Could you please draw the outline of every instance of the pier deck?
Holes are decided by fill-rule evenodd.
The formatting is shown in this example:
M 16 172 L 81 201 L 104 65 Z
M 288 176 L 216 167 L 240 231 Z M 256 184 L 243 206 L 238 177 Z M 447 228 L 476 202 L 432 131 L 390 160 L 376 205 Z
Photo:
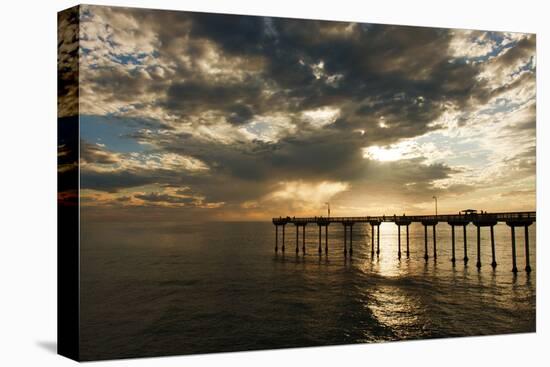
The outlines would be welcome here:
M 353 226 L 360 223 L 369 224 L 371 228 L 371 256 L 375 255 L 375 228 L 376 230 L 376 256 L 380 255 L 380 225 L 384 222 L 394 222 L 398 227 L 398 244 L 397 257 L 401 259 L 401 226 L 406 226 L 406 256 L 409 257 L 409 224 L 414 223 L 421 223 L 424 227 L 424 259 L 428 261 L 428 227 L 431 226 L 433 231 L 433 259 L 437 258 L 436 226 L 441 222 L 446 223 L 452 227 L 451 233 L 452 255 L 451 262 L 456 263 L 455 248 L 455 226 L 463 227 L 464 257 L 464 264 L 468 262 L 466 227 L 471 223 L 477 228 L 477 268 L 481 269 L 481 228 L 490 227 L 492 261 L 490 266 L 497 267 L 494 234 L 494 226 L 501 222 L 506 223 L 511 229 L 511 238 L 513 266 L 512 272 L 517 273 L 516 256 L 516 240 L 515 231 L 516 227 L 524 227 L 525 235 L 525 246 L 526 272 L 530 272 L 531 268 L 529 260 L 529 237 L 528 228 L 536 219 L 536 211 L 526 211 L 524 212 L 468 213 L 433 215 L 407 215 L 340 217 L 283 217 L 273 218 L 272 221 L 275 226 L 275 252 L 278 252 L 279 238 L 279 227 L 282 227 L 282 252 L 285 252 L 285 228 L 287 224 L 294 224 L 296 228 L 296 254 L 299 255 L 299 231 L 302 227 L 302 252 L 306 253 L 305 227 L 309 224 L 317 224 L 319 228 L 318 243 L 318 253 L 322 255 L 322 227 L 325 227 L 325 254 L 328 254 L 328 229 L 330 225 L 339 223 L 344 226 L 344 255 L 353 254 Z M 348 231 L 349 233 L 349 251 L 348 248 Z
M 492 221 L 501 222 L 517 222 L 521 225 L 522 222 L 532 222 L 536 221 L 536 211 L 529 211 L 527 212 L 507 212 L 466 214 L 418 215 L 394 215 L 343 217 L 325 217 L 321 216 L 317 217 L 283 217 L 273 218 L 273 223 L 277 225 L 288 224 L 299 224 L 320 223 L 324 224 L 341 223 L 359 223 L 392 222 L 396 223 L 403 222 L 432 222 L 463 223 L 488 222 Z

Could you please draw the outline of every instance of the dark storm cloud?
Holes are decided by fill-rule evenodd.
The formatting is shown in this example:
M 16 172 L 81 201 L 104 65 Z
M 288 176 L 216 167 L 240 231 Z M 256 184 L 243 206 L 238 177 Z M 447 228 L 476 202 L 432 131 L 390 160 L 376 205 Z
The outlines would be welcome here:
M 118 162 L 118 158 L 114 154 L 103 149 L 99 146 L 91 144 L 85 141 L 81 141 L 80 150 L 80 157 L 83 162 L 105 164 L 114 164 Z
M 498 97 L 498 96 L 508 92 L 512 92 L 523 87 L 524 85 L 529 84 L 535 84 L 536 74 L 535 75 L 536 70 L 533 69 L 531 72 L 527 72 L 522 74 L 511 83 L 507 83 L 497 88 L 493 89 L 490 93 L 492 97 Z M 505 61 L 502 65 L 508 65 Z M 497 60 L 496 63 L 500 63 Z
M 78 59 L 79 26 L 78 28 L 79 7 L 75 7 L 59 13 L 58 14 L 58 77 L 57 81 L 58 87 L 58 117 L 74 116 L 78 114 L 78 74 L 79 70 Z
M 503 65 L 512 65 L 516 63 L 519 59 L 530 58 L 534 51 L 536 47 L 536 36 L 532 35 L 517 42 L 517 44 L 498 58 L 498 62 Z
M 117 153 L 98 145 L 94 145 L 82 139 L 81 144 L 80 171 L 82 188 L 109 192 L 114 193 L 123 189 L 153 184 L 176 187 L 182 187 L 186 183 L 200 183 L 202 179 L 196 177 L 207 175 L 207 168 L 187 166 L 183 163 L 172 168 L 162 166 L 162 151 L 150 152 L 142 156 L 129 153 Z M 173 174 L 176 168 L 179 174 Z
M 235 100 L 244 99 L 259 114 L 277 111 L 293 112 L 326 105 L 355 104 L 359 112 L 356 117 L 353 108 L 346 109 L 350 122 L 365 117 L 365 108 L 361 103 L 368 97 L 390 104 L 396 94 L 406 95 L 408 103 L 395 111 L 394 116 L 405 124 L 418 126 L 420 131 L 442 112 L 441 102 L 452 102 L 461 107 L 488 98 L 483 83 L 475 78 L 479 71 L 478 66 L 461 62 L 452 62 L 448 50 L 452 36 L 448 30 L 431 28 L 372 25 L 368 27 L 351 23 L 238 16 L 218 14 L 163 12 L 147 12 L 133 9 L 127 11 L 151 27 L 158 39 L 158 56 L 177 63 L 175 74 L 170 80 L 152 80 L 135 75 L 113 73 L 114 80 L 108 73 L 95 79 L 98 88 L 117 90 L 115 98 L 125 99 L 147 91 L 159 91 L 159 104 L 172 113 L 180 114 L 190 112 L 185 106 L 195 106 L 194 111 L 217 109 L 231 115 Z M 201 40 L 212 42 L 228 55 L 245 59 L 260 57 L 266 64 L 261 72 L 251 75 L 240 83 L 216 83 L 196 71 L 196 63 L 204 58 L 207 46 Z M 524 40 L 502 57 L 504 63 L 521 56 L 524 49 L 528 49 L 533 40 Z M 426 107 L 433 113 L 419 114 L 410 110 L 415 106 L 414 101 L 420 96 L 424 98 Z M 312 65 L 324 62 L 323 74 L 317 79 L 312 70 Z M 259 89 L 270 87 L 276 92 L 266 100 Z M 337 83 L 327 83 L 325 79 L 337 75 L 341 77 Z M 191 59 L 190 65 L 176 60 L 183 55 Z M 182 42 L 185 36 L 196 42 Z M 162 25 L 171 23 L 170 32 Z M 371 129 L 378 128 L 370 122 Z
M 509 169 L 519 171 L 520 174 L 525 174 L 524 170 L 525 171 L 529 171 L 536 172 L 536 148 L 537 147 L 533 146 L 518 154 L 517 154 L 512 157 L 505 160 L 506 163 L 509 164 Z
M 223 46 L 228 51 L 240 54 L 244 52 L 260 52 L 265 48 L 264 37 L 265 24 L 262 17 L 245 17 L 237 15 L 214 14 L 204 13 L 195 13 L 191 15 L 193 19 L 190 35 L 192 37 L 205 38 L 213 41 Z
M 229 108 L 230 114 L 228 118 L 229 122 L 236 125 L 241 125 L 247 123 L 254 116 L 254 112 L 249 106 L 242 104 L 236 104 Z
M 257 56 L 266 64 L 260 72 L 249 74 L 239 83 L 217 82 L 208 76 L 196 72 L 196 66 L 180 63 L 169 82 L 109 69 L 100 72 L 94 80 L 97 90 L 122 101 L 130 101 L 138 95 L 158 91 L 157 104 L 169 113 L 184 117 L 201 111 L 216 110 L 226 115 L 230 123 L 244 123 L 251 114 L 248 110 L 245 116 L 235 110 L 235 106 L 243 102 L 257 115 L 280 112 L 294 113 L 327 105 L 342 107 L 342 120 L 347 122 L 346 128 L 369 128 L 374 135 L 388 133 L 379 128 L 377 117 L 388 113 L 401 133 L 395 135 L 394 141 L 404 136 L 412 137 L 427 132 L 427 125 L 443 112 L 443 102 L 452 102 L 462 106 L 484 97 L 482 85 L 474 79 L 478 71 L 475 66 L 462 63 L 450 63 L 447 51 L 451 37 L 447 30 L 427 28 L 385 26 L 373 25 L 369 27 L 342 22 L 328 22 L 274 18 L 248 17 L 214 14 L 158 12 L 146 15 L 132 9 L 131 14 L 139 18 L 146 18 L 158 36 L 158 56 L 173 61 L 182 55 L 189 56 L 192 65 L 204 58 L 206 45 L 201 40 L 212 42 L 229 56 L 247 60 Z M 178 49 L 172 44 L 184 36 L 196 42 L 182 43 Z M 363 103 L 368 99 L 375 99 L 380 104 L 369 108 Z M 322 62 L 323 68 L 317 78 L 312 67 Z M 162 26 L 169 21 L 176 26 L 168 33 Z M 395 103 L 395 95 L 406 96 L 399 104 Z M 269 89 L 273 92 L 267 97 L 260 91 Z M 338 82 L 328 83 L 328 78 L 339 77 Z M 423 97 L 422 108 L 417 103 L 418 97 Z
M 223 110 L 228 116 L 233 117 L 236 113 L 238 118 L 250 118 L 252 115 L 251 109 L 241 104 L 236 104 L 236 101 L 243 100 L 255 103 L 256 97 L 261 91 L 261 87 L 251 79 L 249 83 L 242 83 L 237 86 L 217 85 L 195 82 L 174 83 L 168 87 L 165 100 L 159 104 L 173 112 L 178 113 L 190 113 L 208 110 Z
M 417 158 L 392 162 L 379 162 L 372 160 L 367 160 L 365 172 L 361 178 L 356 180 L 357 186 L 379 193 L 382 192 L 399 192 L 415 196 L 437 190 L 431 184 L 436 180 L 447 178 L 453 173 L 457 173 L 458 171 L 444 164 L 439 163 L 429 164 L 424 164 L 422 159 Z
M 135 71 L 128 72 L 122 69 L 112 68 L 99 70 L 96 74 L 93 80 L 95 85 L 95 91 L 115 99 L 118 101 L 130 103 L 137 101 L 136 96 L 140 96 L 146 94 L 150 89 L 154 88 L 154 83 L 149 79 L 140 74 Z
M 187 135 L 182 135 L 159 138 L 153 135 L 141 135 L 139 139 L 146 142 L 155 142 L 160 145 L 160 149 L 164 151 L 193 156 L 209 164 L 212 175 L 222 175 L 232 179 L 247 180 L 259 183 L 270 180 L 321 179 L 351 179 L 361 174 L 362 170 L 365 166 L 360 149 L 366 142 L 364 137 L 357 133 L 353 133 L 332 129 L 321 133 L 299 134 L 283 138 L 277 142 L 269 143 L 259 141 L 238 143 L 229 145 L 200 139 Z
M 513 125 L 508 126 L 505 130 L 505 133 L 516 134 L 527 132 L 534 135 L 536 127 L 536 106 L 537 105 L 533 104 L 528 107 L 524 118 L 519 121 Z
M 278 108 L 291 112 L 321 107 L 327 105 L 343 107 L 339 126 L 346 129 L 368 128 L 371 135 L 370 143 L 389 143 L 404 137 L 413 137 L 427 132 L 430 124 L 445 110 L 444 103 L 452 102 L 460 107 L 488 98 L 482 83 L 475 78 L 479 71 L 476 66 L 463 63 L 451 63 L 447 52 L 451 38 L 446 30 L 425 28 L 382 26 L 363 27 L 347 23 L 281 19 L 275 18 L 272 22 L 277 38 L 260 37 L 265 27 L 260 21 L 254 23 L 257 29 L 253 37 L 240 39 L 244 45 L 239 49 L 230 44 L 227 48 L 223 38 L 212 38 L 227 52 L 244 56 L 259 54 L 265 57 L 268 63 L 261 77 L 271 82 L 285 92 L 271 98 L 275 103 L 264 103 L 258 93 L 255 100 L 249 100 L 249 104 L 261 107 L 260 113 L 272 112 Z M 379 128 L 379 119 L 383 115 L 391 125 L 391 130 Z M 312 66 L 322 62 L 323 66 L 318 79 L 314 75 Z M 232 32 L 240 32 L 239 27 L 227 27 L 227 38 L 233 39 Z M 327 78 L 339 76 L 338 82 L 328 83 Z M 213 35 L 218 31 L 214 24 Z M 204 34 L 209 34 L 202 25 Z
M 99 172 L 87 170 L 81 170 L 81 189 L 90 189 L 108 192 L 112 193 L 117 192 L 122 189 L 152 184 L 162 179 L 161 177 L 149 174 L 146 172 L 131 172 L 127 171 L 119 172 Z
M 330 181 L 350 182 L 353 188 L 360 192 L 364 187 L 376 191 L 408 193 L 411 197 L 421 192 L 431 191 L 443 192 L 433 188 L 433 181 L 446 178 L 458 171 L 444 164 L 425 165 L 423 159 L 412 159 L 395 162 L 383 163 L 363 158 L 360 148 L 366 143 L 364 137 L 356 133 L 349 137 L 347 132 L 336 130 L 329 130 L 322 134 L 315 134 L 308 136 L 287 137 L 276 143 L 267 143 L 259 142 L 240 145 L 238 149 L 230 145 L 201 141 L 192 137 L 179 138 L 171 141 L 163 140 L 162 150 L 175 153 L 192 155 L 208 163 L 211 169 L 208 175 L 192 177 L 181 175 L 170 178 L 172 185 L 190 185 L 198 192 L 212 201 L 225 201 L 229 203 L 238 203 L 259 198 L 270 193 L 279 182 L 302 180 L 307 182 Z M 120 177 L 112 177 L 113 183 L 120 183 Z M 148 136 L 153 142 L 158 140 L 154 137 Z M 131 186 L 132 181 L 124 181 Z M 144 179 L 150 178 L 146 173 Z M 347 143 L 341 144 L 344 139 Z M 407 189 L 402 191 L 407 184 Z
M 267 194 L 270 188 L 264 184 L 274 182 L 282 177 L 270 177 L 270 163 L 262 160 L 263 155 L 255 157 L 251 150 L 238 152 L 226 145 L 214 145 L 206 141 L 200 142 L 182 134 L 179 139 L 187 139 L 188 144 L 182 144 L 183 140 L 164 142 L 164 146 L 157 152 L 172 152 L 184 155 L 192 153 L 194 157 L 207 160 L 212 165 L 211 170 L 203 174 L 196 174 L 182 170 L 175 171 L 158 168 L 151 169 L 146 166 L 140 166 L 120 167 L 116 166 L 124 161 L 125 155 L 115 153 L 104 148 L 84 141 L 81 142 L 81 188 L 116 193 L 124 190 L 152 184 L 170 188 L 192 187 L 196 190 L 177 190 L 173 200 L 180 200 L 182 195 L 190 195 L 194 197 L 204 195 L 210 201 L 226 201 L 237 203 Z M 162 195 L 158 196 L 135 197 L 152 202 L 156 198 L 158 202 L 176 203 L 166 200 L 162 200 L 166 194 L 151 193 L 146 195 Z M 145 142 L 154 137 L 141 135 L 140 139 Z M 173 148 L 168 144 L 174 144 Z
M 191 186 L 195 192 L 213 202 L 224 201 L 234 205 L 266 196 L 281 182 L 302 180 L 310 182 L 333 181 L 349 183 L 352 189 L 346 195 L 376 193 L 382 195 L 425 196 L 429 193 L 464 192 L 472 187 L 458 184 L 446 188 L 436 187 L 434 183 L 459 172 L 446 164 L 429 164 L 422 158 L 380 163 L 363 157 L 363 149 L 370 146 L 385 146 L 407 138 L 414 138 L 442 127 L 435 122 L 451 107 L 467 112 L 484 104 L 491 98 L 511 91 L 533 81 L 534 73 L 529 70 L 509 84 L 490 86 L 491 79 L 479 77 L 485 65 L 453 56 L 451 49 L 453 33 L 444 29 L 356 24 L 352 23 L 113 8 L 110 12 L 127 15 L 139 25 L 137 32 L 152 36 L 144 47 L 154 48 L 143 62 L 137 56 L 117 55 L 118 59 L 130 58 L 136 64 L 94 65 L 87 77 L 87 85 L 104 104 L 113 106 L 123 116 L 127 111 L 119 105 L 131 105 L 132 114 L 159 122 L 133 131 L 129 136 L 155 152 L 177 153 L 199 159 L 209 167 L 208 174 L 198 175 L 177 171 L 151 170 L 141 167 L 120 171 L 83 170 L 83 187 L 112 192 L 150 184 L 174 187 Z M 227 135 L 272 115 L 285 116 L 293 128 L 283 127 L 281 133 L 271 140 L 226 136 L 228 141 L 205 135 L 197 129 L 226 124 L 231 128 Z M 487 61 L 488 65 L 499 70 L 513 66 L 534 51 L 534 37 L 526 37 L 505 52 Z M 334 122 L 315 126 L 302 119 L 302 112 L 326 107 L 340 111 Z M 96 146 L 83 145 L 83 160 L 99 164 L 110 164 L 118 158 Z M 141 194 L 140 199 L 150 202 L 167 202 L 188 199 L 161 193 Z M 528 121 L 516 124 L 515 129 L 529 129 L 532 124 Z M 530 163 L 518 157 L 513 161 L 522 166 Z M 113 17 L 112 29 L 117 29 L 119 18 Z

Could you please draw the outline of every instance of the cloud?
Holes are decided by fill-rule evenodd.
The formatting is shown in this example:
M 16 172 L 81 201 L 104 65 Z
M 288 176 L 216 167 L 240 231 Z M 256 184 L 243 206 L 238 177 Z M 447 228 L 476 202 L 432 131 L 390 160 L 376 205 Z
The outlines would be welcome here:
M 300 181 L 285 181 L 277 184 L 275 189 L 260 200 L 268 204 L 280 204 L 282 203 L 292 209 L 303 211 L 325 205 L 325 202 L 329 201 L 336 195 L 349 189 L 349 184 L 342 182 L 336 182 L 324 181 L 315 183 Z
M 58 27 L 57 31 L 58 45 L 58 118 L 76 116 L 79 110 L 78 107 L 79 97 L 78 93 L 79 59 L 79 7 L 74 7 L 69 10 L 58 13 Z
M 84 188 L 114 192 L 121 189 L 155 183 L 166 184 L 172 184 L 182 182 L 185 178 L 208 173 L 209 167 L 202 161 L 193 157 L 174 153 L 143 152 L 120 153 L 109 151 L 97 145 L 93 145 L 83 141 L 81 145 L 81 157 L 80 161 L 81 185 Z
M 437 161 L 441 161 L 452 154 L 450 150 L 443 147 L 438 147 L 433 143 L 419 143 L 414 140 L 403 140 L 398 143 L 383 147 L 377 146 L 370 146 L 363 151 L 365 158 L 368 158 L 383 162 L 388 161 L 395 161 L 399 160 L 420 158 L 425 159 L 425 163 L 431 163 Z
M 129 171 L 148 170 L 152 171 L 159 170 L 176 171 L 193 173 L 209 171 L 209 167 L 203 162 L 193 157 L 171 153 L 149 153 L 135 152 L 127 154 L 111 152 L 96 144 L 95 146 L 83 141 L 81 147 L 81 169 L 86 170 L 100 172 L 114 172 Z
M 184 208 L 208 206 L 221 218 L 231 211 L 256 218 L 269 216 L 271 211 L 293 210 L 300 211 L 316 210 L 322 200 L 333 200 L 337 208 L 380 205 L 424 211 L 427 199 L 436 194 L 458 205 L 465 197 L 478 198 L 488 181 L 498 182 L 500 192 L 530 190 L 535 172 L 535 36 L 527 34 L 473 31 L 257 17 L 88 6 L 81 7 L 81 111 L 84 116 L 110 117 L 118 127 L 133 120 L 132 131 L 125 131 L 123 138 L 135 143 L 131 150 L 116 139 L 107 143 L 92 132 L 81 146 L 82 185 L 96 195 L 114 195 L 113 205 L 148 205 Z M 194 193 L 190 198 L 169 190 L 186 187 Z M 62 47 L 69 50 L 73 37 Z
M 230 115 L 229 113 L 228 121 L 233 124 L 240 125 L 244 124 L 250 121 L 254 114 L 253 110 L 248 106 L 243 104 L 236 104 L 229 108 Z
M 171 208 L 187 208 L 216 209 L 221 207 L 226 203 L 222 202 L 209 202 L 205 200 L 205 197 L 192 191 L 189 187 L 184 186 L 180 187 L 162 187 L 157 185 L 135 186 L 131 192 L 126 191 L 118 192 L 107 192 L 90 189 L 86 189 L 81 193 L 82 197 L 82 205 L 86 208 L 101 208 L 105 207 L 114 208 L 150 207 Z

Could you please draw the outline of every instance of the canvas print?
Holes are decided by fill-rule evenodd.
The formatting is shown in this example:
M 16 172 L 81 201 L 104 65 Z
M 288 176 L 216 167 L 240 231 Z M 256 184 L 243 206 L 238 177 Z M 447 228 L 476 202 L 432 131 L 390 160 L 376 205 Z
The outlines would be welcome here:
M 239 351 L 536 332 L 536 35 L 495 31 L 402 26 L 326 20 L 299 19 L 80 5 L 58 14 L 58 81 L 59 353 L 78 360 L 92 360 Z

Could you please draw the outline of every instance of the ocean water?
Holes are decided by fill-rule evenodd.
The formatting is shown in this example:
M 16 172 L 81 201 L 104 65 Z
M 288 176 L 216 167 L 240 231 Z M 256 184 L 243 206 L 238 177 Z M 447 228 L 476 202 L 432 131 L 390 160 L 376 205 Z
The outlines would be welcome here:
M 370 226 L 355 224 L 353 232 L 353 257 L 343 257 L 343 225 L 332 224 L 329 228 L 329 254 L 324 255 L 318 256 L 318 226 L 306 226 L 307 251 L 302 255 L 300 231 L 300 255 L 295 254 L 295 226 L 286 225 L 286 254 L 274 253 L 275 233 L 273 224 L 264 222 L 187 224 L 177 223 L 91 223 L 84 221 L 81 226 L 81 357 L 85 360 L 314 346 L 511 333 L 535 332 L 536 322 L 536 224 L 529 227 L 531 274 L 525 272 L 524 228 L 516 229 L 517 275 L 512 273 L 510 228 L 503 224 L 495 226 L 497 269 L 492 270 L 489 228 L 482 228 L 482 269 L 476 269 L 476 230 L 471 224 L 468 228 L 468 265 L 464 267 L 462 229 L 456 228 L 456 266 L 451 265 L 450 225 L 437 225 L 437 260 L 433 259 L 432 232 L 428 231 L 430 259 L 424 260 L 424 229 L 419 223 L 410 226 L 410 258 L 406 259 L 404 227 L 402 227 L 402 259 L 397 259 L 397 227 L 389 222 L 380 226 L 380 257 L 371 257 Z

